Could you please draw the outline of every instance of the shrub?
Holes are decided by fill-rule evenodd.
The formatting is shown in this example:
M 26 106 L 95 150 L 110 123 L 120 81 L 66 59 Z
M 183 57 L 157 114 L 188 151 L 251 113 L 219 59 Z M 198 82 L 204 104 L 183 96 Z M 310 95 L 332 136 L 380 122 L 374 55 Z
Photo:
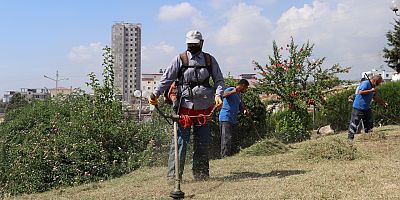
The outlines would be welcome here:
M 276 121 L 275 132 L 275 137 L 281 141 L 285 143 L 289 143 L 298 142 L 306 140 L 310 138 L 311 134 L 309 130 L 311 124 L 311 120 L 309 114 L 305 111 L 298 110 L 296 111 L 288 110 L 290 111 L 285 111 L 278 114 Z
M 253 145 L 249 147 L 242 150 L 241 153 L 242 155 L 261 156 L 266 156 L 285 153 L 289 150 L 286 146 L 286 145 L 275 139 L 265 139 L 257 142 Z
M 122 121 L 122 107 L 116 102 L 103 107 L 93 104 L 87 96 L 75 96 L 62 101 L 51 100 L 35 102 L 22 109 L 10 111 L 14 116 L 13 120 L 4 122 L 0 127 L 0 163 L 3 176 L 1 180 L 4 185 L 3 189 L 11 194 L 41 192 L 62 185 L 72 185 L 116 177 L 136 169 L 141 166 L 155 164 L 155 150 L 164 142 L 165 134 L 152 130 L 149 123 L 138 124 L 132 121 Z
M 384 100 L 388 102 L 389 106 L 386 110 L 383 106 L 373 102 L 372 107 L 375 120 L 376 123 L 389 124 L 399 124 L 400 122 L 400 97 L 399 99 L 400 93 L 399 89 L 400 87 L 400 81 L 396 81 L 398 82 L 386 82 L 382 84 L 378 87 L 378 95 Z
M 374 102 L 372 102 L 371 106 L 373 111 L 374 119 L 375 123 L 390 124 L 398 124 L 400 121 L 400 116 L 396 113 L 400 113 L 400 100 L 398 97 L 400 93 L 398 89 L 400 86 L 400 82 L 386 82 L 388 83 L 381 84 L 378 88 L 379 92 L 378 95 L 383 99 L 388 102 L 389 106 L 387 110 L 382 106 Z M 326 106 L 325 108 L 327 112 L 326 117 L 332 128 L 336 131 L 340 131 L 347 130 L 351 116 L 352 102 L 348 102 L 348 97 L 355 92 L 355 88 L 351 88 L 341 92 L 328 97 Z
M 354 147 L 352 142 L 347 140 L 348 139 L 333 137 L 327 139 L 309 142 L 309 143 L 304 145 L 299 152 L 305 159 L 322 160 L 353 160 L 360 156 L 356 147 Z
M 349 125 L 350 117 L 351 119 L 352 102 L 348 102 L 348 97 L 355 92 L 355 88 L 350 88 L 328 97 L 327 101 L 325 106 L 327 114 L 326 113 L 326 118 L 329 123 L 334 131 L 338 131 L 347 130 Z
M 97 79 L 92 73 L 90 77 L 91 81 L 90 85 L 94 91 L 94 95 L 89 95 L 77 90 L 74 94 L 43 101 L 35 101 L 27 105 L 13 109 L 6 113 L 6 121 L 0 124 L 0 196 L 24 193 L 42 192 L 54 187 L 73 185 L 117 177 L 145 165 L 152 165 L 157 164 L 156 160 L 159 156 L 159 152 L 165 148 L 166 134 L 153 126 L 156 124 L 129 121 L 124 118 L 121 102 L 115 100 L 113 90 L 112 58 L 108 49 L 106 49 L 103 86 L 99 84 Z

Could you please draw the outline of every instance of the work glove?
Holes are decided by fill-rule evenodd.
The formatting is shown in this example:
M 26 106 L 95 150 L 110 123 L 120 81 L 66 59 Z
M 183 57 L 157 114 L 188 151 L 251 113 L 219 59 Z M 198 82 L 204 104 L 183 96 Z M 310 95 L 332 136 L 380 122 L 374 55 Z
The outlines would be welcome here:
M 222 105 L 222 99 L 218 96 L 216 96 L 215 99 L 215 106 L 219 111 L 221 109 Z
M 154 106 L 158 104 L 158 97 L 157 97 L 152 93 L 149 97 L 148 102 L 150 103 L 148 104 L 154 105 Z

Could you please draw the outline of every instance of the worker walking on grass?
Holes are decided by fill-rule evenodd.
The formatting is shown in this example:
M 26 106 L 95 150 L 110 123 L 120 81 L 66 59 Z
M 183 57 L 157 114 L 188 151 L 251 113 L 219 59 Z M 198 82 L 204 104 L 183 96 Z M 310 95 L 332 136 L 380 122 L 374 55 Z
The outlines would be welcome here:
M 377 94 L 379 90 L 375 87 L 384 81 L 380 75 L 375 75 L 370 79 L 366 80 L 361 83 L 358 89 L 358 93 L 355 96 L 351 115 L 351 119 L 348 131 L 348 139 L 352 140 L 354 139 L 354 135 L 357 131 L 360 121 L 363 121 L 365 133 L 367 133 L 372 130 L 373 126 L 373 120 L 371 107 L 370 107 L 372 99 L 387 108 L 388 103 L 380 98 Z
M 221 138 L 221 157 L 225 157 L 233 155 L 239 151 L 237 127 L 237 116 L 239 111 L 243 111 L 247 115 L 247 110 L 241 100 L 241 93 L 245 93 L 250 83 L 245 79 L 241 79 L 236 87 L 229 87 L 225 90 L 223 95 L 224 99 L 223 100 L 223 104 L 219 115 Z
M 167 68 L 162 77 L 159 84 L 149 99 L 149 104 L 156 105 L 158 97 L 166 91 L 169 91 L 176 94 L 167 94 L 173 104 L 175 112 L 180 115 L 193 116 L 210 114 L 214 107 L 214 103 L 219 110 L 222 105 L 222 99 L 224 83 L 223 75 L 215 58 L 209 54 L 202 51 L 204 41 L 200 32 L 196 30 L 187 32 L 186 37 L 187 50 L 175 57 Z M 192 120 L 188 119 L 179 121 L 178 130 L 178 144 L 179 176 L 182 177 L 185 162 L 187 145 L 189 142 L 191 128 L 193 125 L 193 150 L 193 162 L 192 166 L 193 176 L 195 180 L 205 180 L 209 178 L 209 162 L 208 149 L 210 138 L 210 127 L 209 120 Z M 173 140 L 170 148 L 168 164 L 168 171 L 167 176 L 171 178 L 175 177 L 175 149 Z M 212 87 L 209 82 L 211 77 L 215 85 Z
M 348 97 L 348 101 L 350 102 L 354 102 L 354 101 L 356 94 L 358 94 L 360 86 L 361 85 L 357 86 L 355 93 L 354 93 Z M 364 127 L 363 120 L 360 120 L 360 122 L 357 128 L 356 134 L 360 134 L 362 129 L 364 129 Z M 364 76 L 362 79 L 361 77 L 360 84 L 367 79 Z

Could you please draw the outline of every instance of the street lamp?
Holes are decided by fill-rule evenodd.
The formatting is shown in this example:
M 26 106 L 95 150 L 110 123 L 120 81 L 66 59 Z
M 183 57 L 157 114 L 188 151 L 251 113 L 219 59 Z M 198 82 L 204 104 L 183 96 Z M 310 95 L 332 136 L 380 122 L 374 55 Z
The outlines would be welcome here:
M 392 2 L 392 6 L 391 4 L 390 9 L 394 12 L 396 16 L 400 16 L 399 14 L 397 14 L 398 9 L 399 11 L 400 6 L 398 0 L 393 0 Z
M 136 90 L 134 91 L 134 95 L 137 99 L 138 97 L 140 102 L 138 116 L 138 121 L 140 121 L 141 117 L 142 101 L 142 92 L 140 90 Z

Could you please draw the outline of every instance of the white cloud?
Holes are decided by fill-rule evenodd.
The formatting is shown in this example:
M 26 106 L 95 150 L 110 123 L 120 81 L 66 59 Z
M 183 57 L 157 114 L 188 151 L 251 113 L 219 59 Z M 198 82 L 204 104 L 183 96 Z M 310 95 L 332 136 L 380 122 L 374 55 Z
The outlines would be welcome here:
M 216 9 L 225 9 L 231 7 L 231 6 L 236 4 L 240 1 L 238 0 L 209 0 L 209 1 L 208 5 L 209 4 L 211 8 Z
M 190 17 L 194 13 L 198 13 L 197 9 L 191 6 L 191 4 L 187 2 L 185 2 L 171 6 L 169 5 L 165 5 L 160 8 L 159 17 L 160 20 L 165 21 L 172 21 L 177 19 L 182 18 Z
M 262 8 L 255 6 L 248 5 L 244 3 L 240 3 L 235 6 L 225 14 L 227 21 L 226 25 L 221 28 L 217 34 L 216 41 L 218 45 L 223 46 L 228 46 L 242 44 L 252 45 L 267 40 L 270 33 L 272 29 L 272 25 L 270 21 L 265 17 L 261 15 Z
M 159 69 L 164 69 L 169 63 L 176 54 L 178 54 L 175 47 L 166 43 L 166 42 L 163 41 L 156 45 L 152 45 L 142 46 L 142 56 L 141 54 L 142 62 L 142 71 L 146 73 L 151 73 L 158 72 Z
M 191 20 L 192 26 L 194 28 L 202 28 L 206 26 L 207 22 L 204 18 L 199 10 L 191 5 L 191 4 L 187 2 L 183 2 L 175 5 L 165 5 L 160 7 L 159 14 L 158 16 L 159 20 L 169 22 L 181 19 L 187 19 Z
M 358 77 L 361 72 L 384 64 L 379 54 L 386 42 L 385 32 L 391 29 L 390 20 L 392 20 L 391 13 L 386 4 L 379 1 L 367 1 L 357 0 L 351 1 L 343 0 L 339 0 L 333 6 L 327 2 L 315 0 L 310 6 L 306 4 L 300 8 L 292 7 L 282 14 L 277 22 L 277 26 L 273 33 L 273 37 L 281 46 L 287 44 L 290 40 L 292 35 L 297 43 L 302 43 L 308 40 L 316 45 L 314 52 L 315 56 L 320 57 L 327 57 L 327 66 L 335 63 L 339 63 L 344 66 L 352 66 L 352 71 L 344 78 L 353 77 Z
M 271 39 L 271 32 L 273 29 L 272 24 L 269 19 L 262 15 L 262 8 L 244 3 L 239 3 L 226 12 L 224 15 L 226 22 L 217 32 L 213 40 L 219 49 L 220 47 L 219 57 L 220 65 L 225 75 L 229 72 L 234 74 L 245 73 L 252 69 L 252 60 L 257 60 L 264 56 L 269 47 Z
M 96 43 L 91 43 L 88 45 L 81 45 L 77 47 L 73 47 L 68 54 L 68 58 L 70 62 L 78 64 L 86 64 L 101 63 L 102 59 L 102 49 L 105 47 L 99 42 L 94 42 Z

